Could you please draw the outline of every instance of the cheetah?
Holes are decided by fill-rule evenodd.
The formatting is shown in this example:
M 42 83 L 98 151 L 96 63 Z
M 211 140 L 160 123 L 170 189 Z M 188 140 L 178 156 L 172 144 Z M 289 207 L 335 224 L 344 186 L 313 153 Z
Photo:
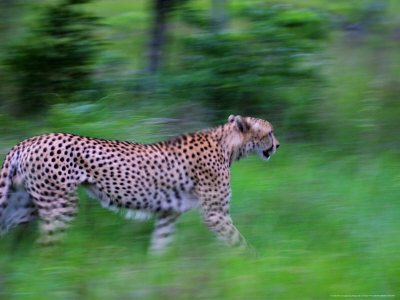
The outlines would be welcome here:
M 232 246 L 247 246 L 246 241 L 233 224 L 229 212 L 231 194 L 230 181 L 230 167 L 232 163 L 254 153 L 267 161 L 279 146 L 271 124 L 261 119 L 230 115 L 226 124 L 217 127 L 179 136 L 166 141 L 150 144 L 141 144 L 124 141 L 91 138 L 65 133 L 52 133 L 33 137 L 25 140 L 13 147 L 6 157 L 0 175 L 0 230 L 3 234 L 16 225 L 28 222 L 38 217 L 40 234 L 39 242 L 46 244 L 56 242 L 76 215 L 78 206 L 77 187 L 81 185 L 104 206 L 116 210 L 123 209 L 154 214 L 156 219 L 149 250 L 153 252 L 163 252 L 170 244 L 176 223 L 180 215 L 199 205 L 204 223 L 219 239 Z

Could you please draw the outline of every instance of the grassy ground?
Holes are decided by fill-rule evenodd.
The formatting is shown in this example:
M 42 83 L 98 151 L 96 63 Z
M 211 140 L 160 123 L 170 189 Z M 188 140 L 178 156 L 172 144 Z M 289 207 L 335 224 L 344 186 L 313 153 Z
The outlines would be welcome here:
M 150 257 L 145 254 L 153 224 L 125 220 L 120 216 L 105 210 L 81 192 L 81 210 L 64 243 L 52 249 L 35 246 L 36 226 L 14 231 L 2 241 L 0 252 L 0 298 L 7 299 L 239 299 L 325 299 L 336 294 L 400 294 L 400 265 L 398 257 L 400 225 L 399 212 L 399 160 L 397 154 L 387 153 L 373 157 L 344 156 L 322 151 L 309 153 L 311 146 L 283 146 L 269 163 L 260 162 L 256 157 L 237 163 L 232 170 L 232 215 L 237 226 L 255 248 L 255 253 L 242 253 L 222 247 L 201 223 L 198 212 L 194 211 L 183 216 L 179 224 L 175 243 L 170 252 L 163 257 Z

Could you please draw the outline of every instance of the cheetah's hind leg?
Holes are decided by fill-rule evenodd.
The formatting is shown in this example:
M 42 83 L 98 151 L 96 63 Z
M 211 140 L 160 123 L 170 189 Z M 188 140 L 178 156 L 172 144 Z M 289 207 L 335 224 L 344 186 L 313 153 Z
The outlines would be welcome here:
M 39 244 L 47 245 L 52 244 L 58 241 L 63 237 L 65 230 L 76 215 L 78 208 L 77 204 L 78 198 L 76 192 L 65 195 L 56 195 L 52 197 L 46 196 L 41 196 L 35 200 L 37 204 L 40 221 L 40 233 Z
M 27 223 L 33 220 L 37 217 L 37 209 L 27 191 L 22 187 L 12 188 L 8 194 L 6 200 L 0 207 L 0 236 L 6 234 L 9 230 L 18 225 L 23 223 Z

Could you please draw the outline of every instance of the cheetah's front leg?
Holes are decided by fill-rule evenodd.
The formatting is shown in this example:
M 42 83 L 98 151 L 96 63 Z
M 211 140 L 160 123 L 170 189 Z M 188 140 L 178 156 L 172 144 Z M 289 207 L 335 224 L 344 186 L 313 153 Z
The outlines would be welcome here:
M 215 233 L 218 238 L 230 246 L 247 247 L 247 244 L 245 239 L 236 228 L 233 224 L 231 217 L 229 215 L 229 208 L 231 192 L 229 186 L 225 185 L 220 185 L 222 186 L 212 188 L 208 187 L 208 188 L 199 189 L 198 192 L 204 221 L 205 225 L 213 232 Z
M 229 214 L 221 211 L 213 210 L 203 210 L 203 214 L 204 222 L 209 229 L 216 234 L 217 237 L 228 245 L 230 246 L 247 247 L 247 243 L 245 239 L 233 224 L 232 220 Z
M 152 236 L 149 251 L 154 254 L 159 254 L 165 251 L 168 247 L 172 241 L 173 235 L 177 220 L 181 213 L 173 212 L 162 212 L 158 214 L 155 224 L 155 227 Z

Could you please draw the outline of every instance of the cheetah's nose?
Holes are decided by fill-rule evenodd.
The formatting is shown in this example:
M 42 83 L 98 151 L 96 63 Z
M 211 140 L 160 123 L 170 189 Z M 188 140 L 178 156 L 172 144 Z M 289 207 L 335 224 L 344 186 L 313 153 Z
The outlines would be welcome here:
M 281 144 L 277 144 L 276 147 L 276 149 L 278 149 L 280 145 Z

